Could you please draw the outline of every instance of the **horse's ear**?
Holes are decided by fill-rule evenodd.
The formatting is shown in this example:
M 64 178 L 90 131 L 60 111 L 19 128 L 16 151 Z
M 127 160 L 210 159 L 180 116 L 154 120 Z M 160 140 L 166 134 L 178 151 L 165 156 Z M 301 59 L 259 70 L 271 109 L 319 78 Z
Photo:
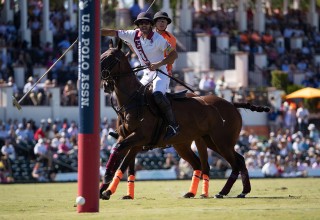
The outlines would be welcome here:
M 120 50 L 122 49 L 122 45 L 123 43 L 121 39 L 118 41 L 117 49 Z
M 113 41 L 114 40 L 110 39 L 109 44 L 109 48 L 113 48 Z

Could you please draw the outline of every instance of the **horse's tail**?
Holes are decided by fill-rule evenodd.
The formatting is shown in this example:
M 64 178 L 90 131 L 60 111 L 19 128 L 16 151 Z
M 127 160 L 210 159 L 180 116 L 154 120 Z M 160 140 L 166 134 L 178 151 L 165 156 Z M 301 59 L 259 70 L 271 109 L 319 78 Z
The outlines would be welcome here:
M 249 103 L 233 103 L 233 104 L 236 108 L 240 108 L 249 109 L 252 111 L 261 112 L 269 112 L 270 110 L 270 108 L 266 106 L 261 106 L 253 105 Z

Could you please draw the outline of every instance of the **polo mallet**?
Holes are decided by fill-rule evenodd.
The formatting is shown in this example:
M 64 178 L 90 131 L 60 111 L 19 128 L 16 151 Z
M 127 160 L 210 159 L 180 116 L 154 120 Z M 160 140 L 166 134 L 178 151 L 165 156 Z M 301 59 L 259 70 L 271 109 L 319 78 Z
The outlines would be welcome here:
M 78 37 L 67 50 L 52 64 L 49 68 L 37 81 L 29 91 L 24 94 L 22 98 L 21 97 L 19 101 L 16 100 L 14 96 L 12 96 L 13 100 L 12 101 L 14 106 L 19 110 L 21 110 L 22 109 L 20 104 L 26 97 L 35 87 L 43 78 L 43 77 L 47 75 L 47 74 L 56 64 L 59 61 L 64 57 L 66 53 L 72 49 L 74 45 L 78 42 Z

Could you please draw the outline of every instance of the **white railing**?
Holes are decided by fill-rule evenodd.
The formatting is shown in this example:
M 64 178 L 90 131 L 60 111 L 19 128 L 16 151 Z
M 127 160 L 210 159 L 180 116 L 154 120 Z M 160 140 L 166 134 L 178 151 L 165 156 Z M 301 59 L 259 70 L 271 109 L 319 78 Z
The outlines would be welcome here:
M 58 119 L 62 120 L 66 118 L 70 121 L 73 120 L 78 123 L 79 121 L 79 110 L 78 106 L 61 106 L 61 97 L 60 88 L 51 88 L 52 97 L 50 101 L 50 105 L 45 106 L 45 105 L 34 106 L 32 105 L 22 105 L 22 109 L 19 111 L 12 103 L 12 87 L 2 87 L 0 90 L 0 118 L 6 122 L 9 118 L 20 121 L 25 118 L 26 119 L 32 119 L 38 123 L 42 119 L 52 118 L 53 119 L 60 118 Z M 266 113 L 253 112 L 246 110 L 240 110 L 243 118 L 243 125 L 248 126 L 267 125 Z M 111 106 L 106 105 L 106 97 L 103 91 L 104 90 L 100 90 L 100 114 L 101 118 L 106 117 L 110 120 L 117 117 L 116 113 Z M 223 91 L 226 95 L 225 97 L 229 102 L 228 98 L 230 95 L 231 91 Z
M 4 87 L 0 89 L 0 118 L 6 122 L 9 118 L 16 119 L 20 121 L 24 118 L 28 120 L 29 119 L 33 119 L 37 124 L 42 119 L 50 118 L 54 119 L 58 118 L 62 120 L 66 118 L 70 121 L 73 120 L 79 123 L 79 110 L 78 106 L 61 106 L 61 97 L 60 88 L 51 88 L 50 90 L 52 97 L 50 101 L 50 105 L 41 105 L 37 106 L 29 105 L 21 105 L 22 109 L 19 111 L 12 103 L 12 96 L 13 92 L 11 87 Z M 101 118 L 108 117 L 109 119 L 116 118 L 116 114 L 111 107 L 106 105 L 105 96 L 104 92 L 101 89 L 100 94 L 100 114 Z

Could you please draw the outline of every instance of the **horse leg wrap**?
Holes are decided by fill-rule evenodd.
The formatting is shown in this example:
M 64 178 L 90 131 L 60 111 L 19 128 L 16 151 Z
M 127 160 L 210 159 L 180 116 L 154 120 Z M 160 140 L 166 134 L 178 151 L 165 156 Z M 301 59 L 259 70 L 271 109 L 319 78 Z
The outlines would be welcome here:
M 130 175 L 128 178 L 127 189 L 127 195 L 131 197 L 133 200 L 134 198 L 134 185 L 135 177 L 134 175 Z
M 248 170 L 244 170 L 246 171 L 241 171 L 241 175 L 243 186 L 243 192 L 241 193 L 245 194 L 248 194 L 251 190 L 251 185 L 249 177 Z
M 236 181 L 238 177 L 239 173 L 239 171 L 232 171 L 232 172 L 227 181 L 225 185 L 221 191 L 221 192 L 218 193 L 221 195 L 228 195 L 228 194 L 230 191 L 233 185 Z
M 205 174 L 203 174 L 202 179 L 203 179 L 202 194 L 203 197 L 208 197 L 209 193 L 209 176 Z
M 112 152 L 111 154 L 106 165 L 106 173 L 111 174 L 109 175 L 113 175 L 118 167 L 120 165 L 121 161 L 119 158 L 119 152 L 117 148 L 114 148 L 113 154 Z
M 200 182 L 201 172 L 200 170 L 194 170 L 192 180 L 191 185 L 189 189 L 189 192 L 194 194 L 194 196 L 196 195 L 199 183 Z
M 112 194 L 114 194 L 116 190 L 119 183 L 123 176 L 123 174 L 121 170 L 117 170 L 117 172 L 116 172 L 114 177 L 107 190 L 110 190 Z

